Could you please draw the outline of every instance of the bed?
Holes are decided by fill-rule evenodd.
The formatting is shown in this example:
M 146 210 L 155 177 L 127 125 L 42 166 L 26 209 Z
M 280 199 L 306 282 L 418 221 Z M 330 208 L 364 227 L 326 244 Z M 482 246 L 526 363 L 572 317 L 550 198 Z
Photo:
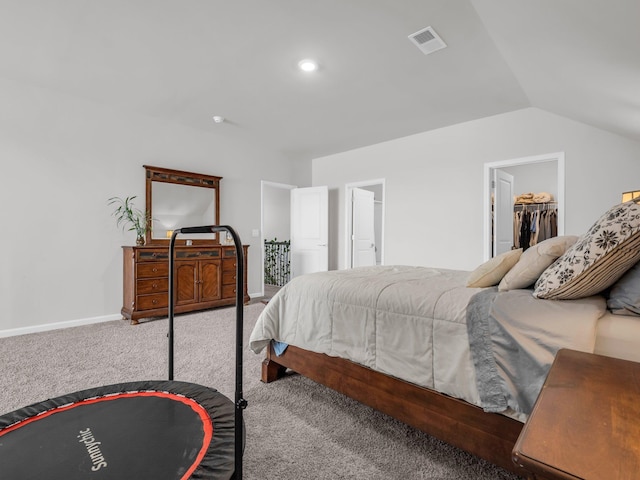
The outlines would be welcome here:
M 627 204 L 615 217 L 623 232 L 609 245 L 597 244 L 604 223 L 611 232 L 610 210 L 582 237 L 559 237 L 526 252 L 512 251 L 493 259 L 472 272 L 407 266 L 369 267 L 311 274 L 291 280 L 266 306 L 251 334 L 250 347 L 255 353 L 266 351 L 261 380 L 269 382 L 281 377 L 287 368 L 515 473 L 524 475 L 511 460 L 511 451 L 538 394 L 557 350 L 565 348 L 640 360 L 634 346 L 640 344 L 640 318 L 624 308 L 610 309 L 609 290 L 621 282 L 640 258 L 640 207 Z M 637 286 L 638 276 L 625 281 Z M 575 261 L 586 251 L 588 260 Z M 635 219 L 629 230 L 629 215 Z M 518 289 L 533 279 L 535 283 Z

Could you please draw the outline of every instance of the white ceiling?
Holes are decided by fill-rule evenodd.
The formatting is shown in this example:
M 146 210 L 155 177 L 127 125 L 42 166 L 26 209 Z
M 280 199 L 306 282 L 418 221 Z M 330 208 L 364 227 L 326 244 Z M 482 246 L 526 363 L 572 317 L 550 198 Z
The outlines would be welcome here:
M 100 103 L 181 124 L 203 131 L 226 128 L 228 133 L 294 159 L 308 159 L 525 107 L 534 106 L 640 140 L 640 0 L 148 0 L 0 0 L 0 77 Z M 445 49 L 425 56 L 406 36 L 431 25 L 449 46 Z M 297 62 L 306 56 L 318 59 L 320 70 L 312 76 L 296 70 Z M 221 115 L 228 120 L 217 126 L 211 116 Z

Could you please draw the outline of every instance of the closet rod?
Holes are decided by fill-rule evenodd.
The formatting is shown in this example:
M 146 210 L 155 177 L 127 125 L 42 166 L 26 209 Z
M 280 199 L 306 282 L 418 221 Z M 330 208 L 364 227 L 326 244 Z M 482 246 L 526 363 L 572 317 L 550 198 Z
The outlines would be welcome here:
M 554 202 L 534 203 L 514 203 L 514 211 L 527 210 L 546 210 L 557 209 L 557 202 L 553 201 Z

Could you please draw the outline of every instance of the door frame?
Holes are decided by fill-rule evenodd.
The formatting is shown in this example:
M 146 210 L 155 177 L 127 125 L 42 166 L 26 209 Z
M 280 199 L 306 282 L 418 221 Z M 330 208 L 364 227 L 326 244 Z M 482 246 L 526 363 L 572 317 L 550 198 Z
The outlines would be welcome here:
M 354 188 L 370 187 L 380 185 L 382 191 L 381 196 L 382 208 L 381 217 L 381 239 L 379 248 L 381 253 L 381 265 L 384 265 L 384 254 L 385 210 L 385 191 L 386 187 L 384 178 L 346 183 L 345 186 L 345 268 L 352 268 L 352 237 L 353 233 L 352 224 L 352 210 L 353 196 L 352 192 Z
M 265 192 L 265 186 L 271 188 L 291 190 L 299 187 L 292 185 L 261 180 L 261 207 L 260 230 L 260 246 L 259 244 L 261 260 L 261 289 L 260 296 L 264 296 L 265 289 L 264 284 L 265 279 L 264 274 L 265 254 L 264 243 L 265 239 L 264 234 L 264 218 L 265 204 L 264 200 Z M 290 207 L 287 211 L 287 215 L 290 215 Z
M 483 260 L 486 261 L 492 257 L 492 250 L 491 203 L 491 183 L 493 176 L 493 170 L 502 168 L 548 162 L 556 162 L 557 168 L 557 193 L 556 198 L 558 209 L 558 215 L 557 219 L 558 229 L 558 236 L 564 235 L 565 221 L 565 152 L 556 152 L 547 154 L 538 155 L 485 163 L 484 168 L 483 230 L 484 243 L 483 250 Z

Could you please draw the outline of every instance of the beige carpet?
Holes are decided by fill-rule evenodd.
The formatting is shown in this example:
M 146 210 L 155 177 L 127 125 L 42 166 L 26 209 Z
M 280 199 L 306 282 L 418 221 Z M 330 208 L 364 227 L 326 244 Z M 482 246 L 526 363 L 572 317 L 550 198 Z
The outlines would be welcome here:
M 454 448 L 298 375 L 292 375 L 268 385 L 262 384 L 259 379 L 262 355 L 255 355 L 246 348 L 251 329 L 264 305 L 257 303 L 245 307 L 245 354 L 244 397 L 250 402 L 245 412 L 247 440 L 244 458 L 244 478 L 250 480 L 352 479 L 375 480 L 403 479 L 410 480 L 432 479 L 514 480 L 518 477 Z M 132 327 L 124 320 L 9 338 L 0 338 L 0 415 L 49 398 L 96 386 L 128 381 L 167 379 L 167 319 L 156 319 Z M 235 308 L 227 308 L 176 317 L 175 379 L 211 386 L 233 399 L 234 381 L 234 360 Z

